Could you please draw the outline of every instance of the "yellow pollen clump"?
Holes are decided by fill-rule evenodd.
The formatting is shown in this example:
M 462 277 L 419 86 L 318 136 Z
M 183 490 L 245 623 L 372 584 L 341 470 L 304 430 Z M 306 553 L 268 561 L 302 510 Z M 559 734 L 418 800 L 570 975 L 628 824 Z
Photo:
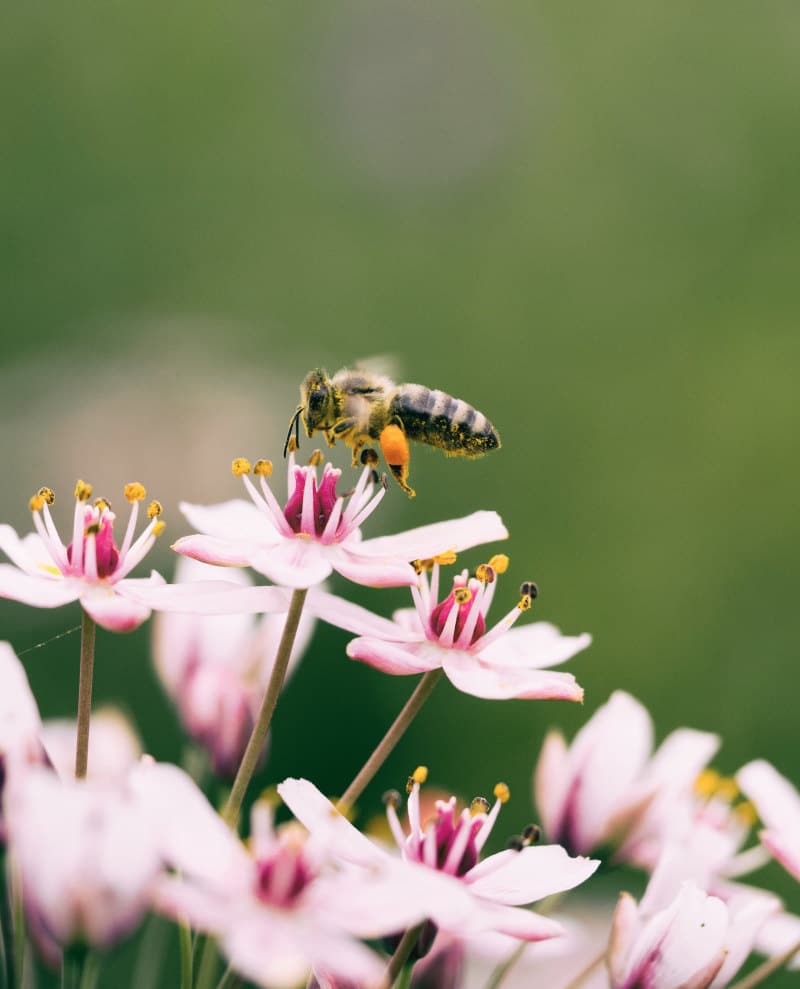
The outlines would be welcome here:
M 466 587 L 458 587 L 454 589 L 454 599 L 457 604 L 462 605 L 468 602 L 472 599 L 472 593 L 470 589 Z
M 93 490 L 92 485 L 87 483 L 82 480 L 77 480 L 74 491 L 74 495 L 77 500 L 84 502 L 90 500 Z
M 510 790 L 507 784 L 503 782 L 499 782 L 494 786 L 493 794 L 498 801 L 503 804 L 507 802 L 510 798 Z
M 290 437 L 286 446 L 287 452 L 294 452 L 298 449 L 298 445 L 297 441 L 294 436 Z
M 55 494 L 51 488 L 44 486 L 39 489 L 37 493 L 48 505 L 52 506 L 55 501 Z
M 428 561 L 418 559 L 410 562 L 416 574 L 419 575 L 430 568 L 426 564 L 431 561 Z
M 490 584 L 494 582 L 496 574 L 494 568 L 487 564 L 481 564 L 476 569 L 475 576 L 482 584 Z
M 694 785 L 694 791 L 699 796 L 710 798 L 716 791 L 721 781 L 721 775 L 715 770 L 708 768 L 702 771 L 695 780 Z
M 735 780 L 729 777 L 725 777 L 720 780 L 714 796 L 725 802 L 731 803 L 739 797 L 740 793 L 739 788 Z
M 433 557 L 433 562 L 443 566 L 452 565 L 456 562 L 457 558 L 456 551 L 450 550 Z
M 232 461 L 231 469 L 234 476 L 239 477 L 251 473 L 251 463 L 245 458 L 237 458 Z
M 132 482 L 125 485 L 124 492 L 124 496 L 129 503 L 133 503 L 137 501 L 142 501 L 146 496 L 146 490 L 142 484 L 138 482 Z
M 509 564 L 509 557 L 504 554 L 495 554 L 489 561 L 489 566 L 498 574 L 502 574 L 507 571 Z
M 479 796 L 472 799 L 469 809 L 472 816 L 488 813 L 490 806 L 488 801 L 485 797 Z
M 532 605 L 532 599 L 530 595 L 525 594 L 521 596 L 519 601 L 516 607 L 521 611 L 526 611 L 530 609 Z
M 324 456 L 321 450 L 315 449 L 312 453 L 308 461 L 308 466 L 314 467 L 318 466 L 324 462 Z
M 744 801 L 734 806 L 733 811 L 736 816 L 740 819 L 743 824 L 751 828 L 755 827 L 758 821 L 758 814 L 755 805 L 749 801 Z
M 159 537 L 163 532 L 166 527 L 166 524 L 163 520 L 159 520 L 154 526 L 151 534 L 155 537 Z
M 412 778 L 415 783 L 424 784 L 428 777 L 428 769 L 425 765 L 420 765 L 413 771 Z
M 159 501 L 153 499 L 148 506 L 147 511 L 147 515 L 150 520 L 161 515 L 163 511 L 163 507 Z
M 253 473 L 257 476 L 262 476 L 266 478 L 270 477 L 273 471 L 273 463 L 269 460 L 263 459 L 259 459 L 253 467 Z
M 42 510 L 46 502 L 43 496 L 37 493 L 29 499 L 29 507 L 32 512 L 37 512 Z
M 99 497 L 95 500 L 94 505 L 99 511 L 110 510 L 110 504 L 105 498 Z

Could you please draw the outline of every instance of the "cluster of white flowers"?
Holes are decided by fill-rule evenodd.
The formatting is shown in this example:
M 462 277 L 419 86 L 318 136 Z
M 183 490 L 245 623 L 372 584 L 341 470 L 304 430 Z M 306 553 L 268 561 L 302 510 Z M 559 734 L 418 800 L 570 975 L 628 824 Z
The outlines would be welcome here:
M 499 782 L 492 803 L 480 796 L 461 808 L 455 796 L 427 791 L 427 768 L 420 766 L 407 779 L 406 827 L 400 818 L 401 793 L 386 793 L 386 828 L 372 837 L 351 822 L 355 803 L 439 679 L 477 697 L 582 700 L 584 692 L 569 673 L 551 670 L 590 644 L 589 635 L 566 636 L 545 621 L 513 627 L 538 594 L 535 584 L 524 582 L 510 610 L 491 625 L 488 612 L 509 560 L 497 553 L 473 571 L 458 571 L 442 590 L 443 569 L 462 551 L 509 535 L 496 512 L 485 511 L 391 536 L 362 540 L 360 528 L 386 493 L 370 465 L 347 496 L 336 492 L 341 472 L 318 461 L 300 467 L 290 453 L 287 500 L 282 506 L 269 486 L 272 464 L 237 459 L 232 466 L 250 497 L 212 506 L 180 505 L 197 534 L 179 539 L 176 582 L 128 577 L 163 529 L 161 504 L 152 501 L 145 530 L 135 539 L 142 485 L 125 486 L 132 515 L 118 546 L 110 504 L 78 481 L 71 539 L 65 546 L 51 516 L 54 492 L 43 487 L 31 500 L 35 531 L 21 540 L 9 526 L 0 526 L 0 596 L 45 608 L 79 600 L 84 611 L 78 722 L 43 724 L 21 663 L 9 643 L 0 643 L 0 825 L 2 972 L 8 989 L 32 985 L 26 937 L 47 965 L 62 968 L 66 986 L 91 956 L 93 968 L 151 912 L 173 919 L 181 942 L 182 989 L 206 989 L 248 981 L 267 988 L 370 989 L 534 985 L 557 989 L 723 989 L 754 951 L 774 959 L 742 985 L 755 986 L 800 949 L 800 924 L 775 895 L 740 880 L 773 856 L 800 880 L 800 798 L 792 785 L 761 760 L 725 780 L 708 767 L 720 744 L 716 735 L 685 729 L 675 731 L 653 752 L 653 722 L 640 702 L 618 690 L 568 745 L 557 731 L 545 738 L 534 774 L 534 800 L 541 818 L 497 853 L 482 854 L 510 790 Z M 246 837 L 240 836 L 240 812 L 255 770 L 264 758 L 270 719 L 285 677 L 307 648 L 317 619 L 352 632 L 346 655 L 392 675 L 421 675 L 410 700 L 338 802 L 332 802 L 309 780 L 288 778 L 252 804 Z M 134 733 L 120 717 L 98 710 L 89 722 L 94 624 L 124 632 L 147 620 L 153 609 L 155 664 L 189 738 L 206 752 L 212 774 L 233 786 L 220 813 L 187 771 L 142 755 Z M 602 867 L 626 865 L 649 877 L 639 903 L 627 893 L 598 910 L 600 936 L 558 901 Z M 409 586 L 413 607 L 383 618 L 321 587 L 333 570 L 350 580 L 374 587 Z M 273 583 L 255 585 L 247 567 Z

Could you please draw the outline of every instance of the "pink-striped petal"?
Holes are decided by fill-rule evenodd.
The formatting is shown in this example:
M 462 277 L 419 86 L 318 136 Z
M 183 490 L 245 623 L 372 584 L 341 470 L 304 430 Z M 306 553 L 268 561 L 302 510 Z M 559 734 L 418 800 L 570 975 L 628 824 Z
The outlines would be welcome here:
M 39 535 L 31 532 L 21 539 L 10 525 L 2 524 L 0 528 L 0 550 L 19 568 L 32 576 L 36 576 L 42 573 L 42 567 L 53 563 L 52 559 Z
M 446 655 L 446 651 L 428 643 L 418 644 L 414 643 L 406 644 L 391 642 L 371 637 L 360 637 L 347 644 L 346 652 L 349 657 L 365 663 L 384 672 L 395 675 L 407 675 L 430 671 L 442 665 L 442 658 Z
M 533 801 L 538 811 L 545 835 L 554 840 L 560 834 L 565 806 L 565 801 L 572 779 L 569 771 L 568 748 L 565 739 L 559 731 L 554 729 L 547 733 L 535 769 L 533 784 Z
M 80 580 L 69 578 L 33 577 L 9 564 L 0 564 L 0 597 L 39 607 L 51 608 L 58 607 L 76 600 L 81 594 L 83 585 Z
M 290 594 L 284 588 L 269 586 L 247 586 L 224 580 L 209 580 L 157 586 L 150 585 L 131 588 L 127 594 L 154 610 L 199 615 L 227 615 L 286 612 Z M 132 581 L 124 581 L 126 588 Z
M 600 864 L 599 860 L 570 856 L 560 845 L 547 845 L 500 852 L 483 860 L 467 873 L 464 880 L 475 894 L 502 904 L 514 906 L 532 903 L 552 894 L 571 889 L 582 883 L 594 873 Z
M 191 535 L 179 539 L 172 545 L 172 549 L 184 556 L 204 563 L 219 566 L 238 567 L 249 566 L 252 554 L 252 545 L 242 540 L 229 540 L 212 536 L 202 535 Z
M 361 545 L 362 552 L 375 556 L 400 558 L 405 560 L 430 559 L 448 551 L 460 552 L 475 546 L 508 538 L 508 532 L 497 513 L 492 511 L 477 511 L 463 518 L 427 525 L 389 536 L 380 537 L 364 541 Z
M 225 540 L 242 540 L 249 543 L 260 542 L 276 542 L 281 536 L 266 513 L 258 508 L 251 502 L 241 499 L 234 499 L 222 503 L 211 505 L 200 505 L 181 502 L 179 507 L 189 523 L 199 532 Z
M 583 700 L 583 691 L 571 674 L 538 670 L 521 670 L 515 667 L 500 667 L 481 664 L 479 657 L 459 650 L 448 650 L 444 655 L 442 664 L 448 678 L 458 689 L 475 696 L 491 699 L 559 699 L 579 702 Z
M 100 585 L 87 585 L 84 589 L 80 599 L 82 607 L 98 625 L 110 631 L 123 632 L 132 631 L 149 618 L 151 611 L 149 607 L 132 597 L 127 596 L 116 587 Z
M 331 560 L 334 567 L 342 576 L 356 583 L 371 587 L 413 586 L 418 580 L 418 576 L 410 564 L 396 558 L 376 556 L 359 552 L 364 543 L 356 543 L 358 551 L 344 545 L 331 547 Z
M 558 665 L 568 660 L 591 644 L 591 636 L 585 633 L 577 636 L 563 636 L 558 628 L 547 622 L 537 622 L 523 627 L 515 627 L 480 651 L 483 660 L 492 664 L 507 666 L 516 666 L 532 669 L 547 668 Z

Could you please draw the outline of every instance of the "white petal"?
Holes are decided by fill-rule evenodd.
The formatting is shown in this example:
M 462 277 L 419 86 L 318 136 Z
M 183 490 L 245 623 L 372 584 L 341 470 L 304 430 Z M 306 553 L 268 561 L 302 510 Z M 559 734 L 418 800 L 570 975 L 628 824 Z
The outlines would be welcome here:
M 460 552 L 480 544 L 508 538 L 508 532 L 497 513 L 492 511 L 479 511 L 462 518 L 424 526 L 393 535 L 367 540 L 362 543 L 362 551 L 376 556 L 389 557 L 409 561 L 420 559 L 429 559 L 448 551 Z
M 736 775 L 737 782 L 744 793 L 755 805 L 761 819 L 767 828 L 779 830 L 790 829 L 796 832 L 800 829 L 800 795 L 794 785 L 765 760 L 754 760 L 743 767 Z
M 515 627 L 480 651 L 482 658 L 489 663 L 506 666 L 518 666 L 530 669 L 542 669 L 558 665 L 568 660 L 591 644 L 591 636 L 585 633 L 577 636 L 563 636 L 557 627 L 547 622 L 537 622 L 523 627 Z
M 399 624 L 377 615 L 367 609 L 345 599 L 314 587 L 309 592 L 306 602 L 306 608 L 317 617 L 333 625 L 360 636 L 366 635 L 396 642 L 420 641 L 423 637 L 421 632 L 411 632 Z
M 309 588 L 324 581 L 333 570 L 328 549 L 315 540 L 299 537 L 283 539 L 271 548 L 259 548 L 250 556 L 250 565 L 275 583 L 292 588 Z
M 370 637 L 359 637 L 347 644 L 346 651 L 349 658 L 358 660 L 392 675 L 410 675 L 438 668 L 447 651 L 427 643 L 419 644 L 409 644 L 389 642 Z
M 358 543 L 359 551 L 352 550 L 345 544 L 331 547 L 332 553 L 331 557 L 334 568 L 346 578 L 364 586 L 379 587 L 413 586 L 419 578 L 410 563 L 390 557 L 376 556 L 360 552 L 365 543 Z
M 480 656 L 452 649 L 444 653 L 442 665 L 450 681 L 459 689 L 472 695 L 489 699 L 527 698 L 532 699 L 556 699 L 582 701 L 583 691 L 571 674 L 536 670 L 521 670 L 515 667 L 488 666 L 480 663 Z
M 69 578 L 46 576 L 32 576 L 9 564 L 0 564 L 0 597 L 39 607 L 51 608 L 58 607 L 76 600 L 81 595 L 82 581 Z
M 559 835 L 565 805 L 565 801 L 572 780 L 569 772 L 568 749 L 563 735 L 557 730 L 550 730 L 545 738 L 535 769 L 533 785 L 533 801 L 538 811 L 545 835 L 552 841 Z
M 248 543 L 267 542 L 274 543 L 280 535 L 275 528 L 266 512 L 259 510 L 252 502 L 241 499 L 234 499 L 229 501 L 213 505 L 198 505 L 185 502 L 179 504 L 180 509 L 191 525 L 199 532 L 228 541 L 241 540 Z
M 38 748 L 38 739 L 41 728 L 39 712 L 23 667 L 10 644 L 6 642 L 0 642 L 0 755 L 17 752 L 30 754 Z
M 579 857 L 570 857 L 563 847 L 556 845 L 547 845 L 500 852 L 485 859 L 467 873 L 464 880 L 475 894 L 508 905 L 521 905 L 533 903 L 551 894 L 571 889 L 587 880 L 599 867 L 600 861 Z
M 83 608 L 98 625 L 110 631 L 125 632 L 133 630 L 149 618 L 151 611 L 149 607 L 136 599 L 125 594 L 125 580 L 113 587 L 106 585 L 86 585 L 80 599 Z

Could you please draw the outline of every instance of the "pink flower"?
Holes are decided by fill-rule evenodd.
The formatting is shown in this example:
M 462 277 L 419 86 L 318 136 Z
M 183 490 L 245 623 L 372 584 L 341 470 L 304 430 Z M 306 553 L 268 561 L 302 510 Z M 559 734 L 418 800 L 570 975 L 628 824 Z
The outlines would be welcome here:
M 247 850 L 224 824 L 189 778 L 174 767 L 155 767 L 163 771 L 148 777 L 142 774 L 139 782 L 162 823 L 162 846 L 166 859 L 179 873 L 161 880 L 156 897 L 158 909 L 177 919 L 188 919 L 193 927 L 217 937 L 233 968 L 241 975 L 271 989 L 289 989 L 305 982 L 312 968 L 325 980 L 375 985 L 384 967 L 379 957 L 357 940 L 361 937 L 377 937 L 410 920 L 407 906 L 393 903 L 392 891 L 378 873 L 333 868 L 323 843 L 313 841 L 294 823 L 273 831 L 271 810 L 262 802 L 254 807 L 251 836 Z
M 259 460 L 252 469 L 259 482 L 258 489 L 249 476 L 251 466 L 244 458 L 233 462 L 234 475 L 242 477 L 251 501 L 235 500 L 208 507 L 183 503 L 180 507 L 191 524 L 203 534 L 183 537 L 174 544 L 175 551 L 213 565 L 250 566 L 277 584 L 293 588 L 307 588 L 322 582 L 334 570 L 357 583 L 379 587 L 415 584 L 417 577 L 408 561 L 432 556 L 449 549 L 462 549 L 490 540 L 506 538 L 508 534 L 495 512 L 479 512 L 460 520 L 428 526 L 386 537 L 362 541 L 360 527 L 382 500 L 386 487 L 374 484 L 374 469 L 366 467 L 351 494 L 337 495 L 336 486 L 342 472 L 326 463 L 320 482 L 315 464 L 299 467 L 292 452 L 288 459 L 288 500 L 282 508 L 266 481 L 272 470 L 270 461 Z
M 92 487 L 79 480 L 75 490 L 76 502 L 71 542 L 66 547 L 58 535 L 49 510 L 54 501 L 53 491 L 43 487 L 30 501 L 36 531 L 21 539 L 9 525 L 0 525 L 0 547 L 15 565 L 0 564 L 0 596 L 39 607 L 57 607 L 79 599 L 85 611 L 102 627 L 115 631 L 130 631 L 149 618 L 150 608 L 135 597 L 138 588 L 164 582 L 155 571 L 145 580 L 124 579 L 145 556 L 164 527 L 160 519 L 161 505 L 153 501 L 148 508 L 149 524 L 134 542 L 134 535 L 140 502 L 146 495 L 143 486 L 135 482 L 125 487 L 125 497 L 133 507 L 121 547 L 114 540 L 113 525 L 116 517 L 106 500 L 98 499 L 90 506 Z
M 168 693 L 177 706 L 184 729 L 209 752 L 215 774 L 225 777 L 233 776 L 238 768 L 253 728 L 272 668 L 285 621 L 285 613 L 279 611 L 257 618 L 250 614 L 199 616 L 164 611 L 155 618 L 153 645 L 157 671 Z M 198 583 L 214 572 L 215 568 L 181 556 L 176 571 L 177 587 Z M 306 649 L 314 627 L 314 618 L 307 611 L 302 616 L 290 663 L 290 671 Z M 231 571 L 230 583 L 244 589 L 251 588 L 252 582 L 245 570 Z
M 648 869 L 653 867 L 665 835 L 674 833 L 675 821 L 674 809 L 680 795 L 690 794 L 695 778 L 720 744 L 715 735 L 684 729 L 673 732 L 652 755 L 653 729 L 649 713 L 635 698 L 622 691 L 616 691 L 579 731 L 569 748 L 560 732 L 554 730 L 547 735 L 534 773 L 534 798 L 548 839 L 562 843 L 573 852 L 585 854 L 609 842 L 624 842 L 619 857 Z
M 553 625 L 542 621 L 522 629 L 510 629 L 524 611 L 528 609 L 536 592 L 535 584 L 523 583 L 517 605 L 489 630 L 485 619 L 496 588 L 496 577 L 506 569 L 508 558 L 502 555 L 477 568 L 476 576 L 470 578 L 466 569 L 454 578 L 452 590 L 441 602 L 438 598 L 440 561 L 436 558 L 421 562 L 432 569 L 430 584 L 426 573 L 421 571 L 417 586 L 411 588 L 415 608 L 398 610 L 391 622 L 325 592 L 317 592 L 307 605 L 319 617 L 360 636 L 347 645 L 347 655 L 389 673 L 403 675 L 427 672 L 441 667 L 456 688 L 479 697 L 494 699 L 519 698 L 559 699 L 581 701 L 584 693 L 572 675 L 543 669 L 564 662 L 591 643 L 590 635 L 563 636 Z
M 759 815 L 766 828 L 759 833 L 761 842 L 790 874 L 800 881 L 800 795 L 792 783 L 779 773 L 771 764 L 764 760 L 754 760 L 746 765 L 737 773 L 736 780 L 743 791 L 754 804 Z
M 418 922 L 426 918 L 443 931 L 462 937 L 495 931 L 523 940 L 538 941 L 562 934 L 562 928 L 553 921 L 520 907 L 579 884 L 592 875 L 600 862 L 570 857 L 559 846 L 521 847 L 500 852 L 481 860 L 480 853 L 509 794 L 503 783 L 494 788 L 498 799 L 490 812 L 484 800 L 473 801 L 472 807 L 456 814 L 455 798 L 438 802 L 436 819 L 423 823 L 420 818 L 420 781 L 426 777 L 421 766 L 410 780 L 408 807 L 409 832 L 404 832 L 397 815 L 398 794 L 390 795 L 386 805 L 389 824 L 400 852 L 400 859 L 369 840 L 344 818 L 310 781 L 290 778 L 278 785 L 278 792 L 301 823 L 332 848 L 342 860 L 369 869 L 376 869 L 393 877 L 393 904 L 406 904 Z
M 142 756 L 141 743 L 134 727 L 123 712 L 113 707 L 100 707 L 92 712 L 91 731 L 92 743 L 89 752 L 87 778 L 91 780 L 110 782 L 123 780 Z M 48 719 L 43 723 L 40 737 L 50 764 L 64 780 L 74 777 L 77 740 L 77 722 L 71 719 Z
M 680 845 L 665 850 L 651 878 L 642 901 L 638 906 L 628 893 L 621 894 L 614 916 L 608 959 L 612 989 L 722 989 L 727 986 L 752 950 L 757 934 L 769 916 L 780 907 L 777 898 L 747 891 L 725 903 L 721 898 L 709 895 L 694 881 L 686 878 L 688 869 Z
M 111 784 L 85 780 L 62 780 L 49 769 L 35 767 L 12 780 L 6 800 L 10 852 L 21 873 L 23 898 L 29 926 L 42 952 L 53 962 L 57 961 L 60 949 L 78 941 L 105 949 L 134 929 L 147 908 L 154 879 L 162 865 L 157 840 L 158 830 L 146 809 L 124 781 Z

